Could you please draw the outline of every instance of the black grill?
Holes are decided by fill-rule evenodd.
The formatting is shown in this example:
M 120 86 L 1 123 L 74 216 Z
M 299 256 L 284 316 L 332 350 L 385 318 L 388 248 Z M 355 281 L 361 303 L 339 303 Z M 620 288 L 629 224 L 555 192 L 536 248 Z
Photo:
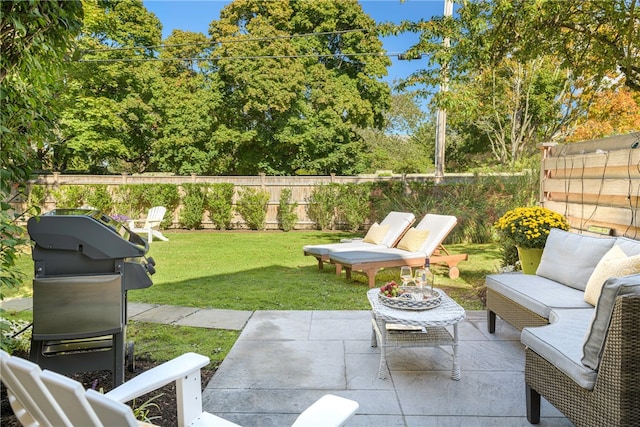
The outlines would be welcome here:
M 98 210 L 58 209 L 44 215 L 29 219 L 27 227 L 30 237 L 35 243 L 32 253 L 35 275 L 33 282 L 33 331 L 31 344 L 30 359 L 44 368 L 66 374 L 110 369 L 113 374 L 114 387 L 124 382 L 124 368 L 127 361 L 133 366 L 133 344 L 126 342 L 127 308 L 127 291 L 151 286 L 152 282 L 149 276 L 155 272 L 153 259 L 144 257 L 148 251 L 148 242 Z

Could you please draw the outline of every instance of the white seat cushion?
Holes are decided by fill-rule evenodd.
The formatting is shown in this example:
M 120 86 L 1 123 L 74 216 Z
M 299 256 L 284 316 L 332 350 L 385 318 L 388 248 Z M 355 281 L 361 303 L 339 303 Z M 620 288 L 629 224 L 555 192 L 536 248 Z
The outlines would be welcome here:
M 586 366 L 581 361 L 581 347 L 585 333 L 588 327 L 589 320 L 592 314 L 592 310 L 574 309 L 552 311 L 550 318 L 551 324 L 545 326 L 524 328 L 521 334 L 521 342 L 555 366 L 582 387 L 589 390 L 593 389 L 597 375 L 597 371 Z

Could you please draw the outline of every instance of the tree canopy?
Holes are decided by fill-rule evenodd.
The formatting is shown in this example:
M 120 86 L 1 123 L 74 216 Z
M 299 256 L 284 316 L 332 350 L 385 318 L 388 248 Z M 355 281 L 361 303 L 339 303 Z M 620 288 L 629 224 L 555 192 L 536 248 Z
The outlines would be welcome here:
M 432 106 L 450 111 L 450 132 L 462 133 L 468 142 L 460 146 L 472 154 L 490 148 L 494 160 L 512 166 L 518 159 L 535 151 L 535 144 L 548 140 L 564 140 L 572 134 L 576 123 L 583 123 L 591 113 L 590 109 L 603 91 L 618 91 L 617 86 L 624 85 L 633 93 L 625 111 L 634 111 L 640 98 L 640 20 L 635 0 L 587 0 L 578 2 L 547 0 L 457 0 L 455 16 L 416 21 L 406 21 L 399 25 L 385 24 L 380 27 L 384 35 L 409 31 L 419 33 L 419 41 L 406 52 L 409 58 L 427 57 L 426 66 L 401 83 L 400 88 L 418 87 L 421 95 L 432 100 Z M 634 130 L 628 126 L 607 127 L 601 125 L 600 130 Z M 438 92 L 439 85 L 446 80 L 451 85 L 448 92 Z M 450 46 L 443 45 L 444 38 L 450 39 Z M 469 144 L 476 146 L 470 150 Z
M 231 173 L 250 174 L 261 172 L 277 174 L 316 173 L 356 173 L 363 170 L 362 156 L 357 155 L 363 142 L 355 131 L 357 127 L 382 126 L 383 114 L 389 103 L 389 86 L 380 80 L 390 62 L 388 58 L 380 55 L 382 44 L 375 31 L 375 22 L 363 12 L 356 0 L 335 2 L 330 0 L 307 2 L 287 1 L 235 0 L 222 10 L 220 20 L 212 22 L 209 33 L 217 44 L 211 53 L 215 70 L 221 82 L 224 104 L 219 132 L 225 152 L 234 156 Z
M 385 56 L 372 19 L 365 14 L 356 0 L 336 2 L 325 0 L 317 2 L 237 0 L 224 7 L 219 20 L 211 21 L 209 36 L 176 30 L 164 42 L 160 40 L 160 24 L 156 17 L 147 11 L 140 0 L 84 1 L 86 19 L 79 42 L 82 48 L 80 59 L 69 67 L 58 138 L 41 155 L 53 169 L 101 170 L 138 172 L 149 171 L 168 171 L 180 174 L 254 174 L 261 172 L 272 174 L 328 173 L 351 174 L 363 171 L 369 163 L 358 128 L 383 125 L 384 113 L 390 103 L 390 88 L 382 79 L 391 60 Z
M 0 2 L 0 44 L 2 51 L 0 58 L 0 150 L 0 246 L 0 300 L 2 287 L 18 285 L 20 281 L 14 265 L 20 246 L 27 243 L 22 227 L 17 226 L 16 219 L 22 213 L 13 211 L 9 203 L 19 194 L 33 167 L 35 150 L 54 137 L 52 130 L 56 109 L 55 98 L 61 82 L 61 64 L 70 55 L 75 35 L 81 26 L 82 8 L 79 1 L 4 1 Z

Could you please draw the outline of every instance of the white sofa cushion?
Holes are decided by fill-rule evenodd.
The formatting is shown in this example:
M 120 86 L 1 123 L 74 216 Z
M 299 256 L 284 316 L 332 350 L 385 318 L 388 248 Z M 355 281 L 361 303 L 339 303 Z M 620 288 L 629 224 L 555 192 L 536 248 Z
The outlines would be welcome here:
M 618 246 L 623 250 L 627 256 L 631 256 L 640 255 L 640 240 L 636 240 L 624 237 L 617 237 L 615 243 Z
M 585 309 L 593 307 L 584 301 L 584 292 L 561 284 L 549 279 L 535 275 L 528 275 L 517 273 L 503 273 L 486 276 L 486 286 L 508 298 L 520 305 L 545 318 L 549 318 L 551 310 L 561 308 L 576 308 Z
M 536 275 L 544 277 L 579 290 L 584 290 L 589 279 L 599 261 L 613 246 L 616 240 L 615 238 L 605 238 L 582 235 L 554 228 L 550 231 Z
M 561 371 L 574 380 L 577 384 L 586 389 L 590 390 L 594 387 L 597 375 L 597 371 L 586 366 L 581 361 L 582 354 L 581 347 L 584 335 L 588 327 L 589 320 L 592 316 L 594 309 L 588 310 L 576 309 L 553 310 L 550 317 L 551 324 L 545 326 L 524 328 L 521 334 L 521 342 L 542 357 L 551 363 Z
M 584 340 L 582 362 L 585 365 L 593 369 L 597 369 L 600 361 L 616 298 L 623 295 L 640 295 L 640 274 L 633 275 L 616 278 L 611 278 L 605 282 L 585 335 Z

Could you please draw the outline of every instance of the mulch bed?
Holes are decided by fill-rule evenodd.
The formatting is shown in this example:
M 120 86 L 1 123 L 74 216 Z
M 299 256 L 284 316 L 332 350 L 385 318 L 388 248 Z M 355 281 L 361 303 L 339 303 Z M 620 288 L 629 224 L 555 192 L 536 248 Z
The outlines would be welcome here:
M 136 406 L 140 406 L 152 398 L 157 407 L 152 405 L 149 409 L 148 420 L 154 424 L 165 427 L 177 426 L 177 415 L 175 391 L 175 383 L 171 384 L 140 397 L 135 400 Z M 85 388 L 92 388 L 99 390 L 108 391 L 112 389 L 112 374 L 108 371 L 99 371 L 71 375 L 69 376 L 82 383 Z M 0 425 L 4 427 L 16 427 L 20 426 L 9 404 L 5 388 L 3 384 L 0 389 Z M 136 358 L 134 372 L 130 372 L 125 368 L 125 382 L 139 374 L 160 364 L 154 361 Z M 201 370 L 202 390 L 215 372 L 215 368 L 207 366 Z M 19 357 L 28 358 L 28 354 L 15 353 Z

